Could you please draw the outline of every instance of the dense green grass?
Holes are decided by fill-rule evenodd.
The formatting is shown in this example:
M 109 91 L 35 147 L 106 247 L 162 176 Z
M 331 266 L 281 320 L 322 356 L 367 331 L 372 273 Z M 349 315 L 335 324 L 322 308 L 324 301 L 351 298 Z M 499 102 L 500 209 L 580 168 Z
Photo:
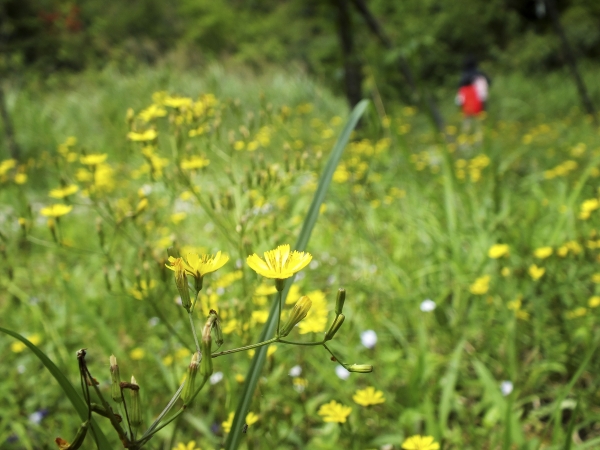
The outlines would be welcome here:
M 296 282 L 291 297 L 323 291 L 331 322 L 337 288 L 347 288 L 346 321 L 330 347 L 345 361 L 374 364 L 375 372 L 339 379 L 329 355 L 320 347 L 279 346 L 270 357 L 250 410 L 261 416 L 244 437 L 246 448 L 377 448 L 388 443 L 397 448 L 412 434 L 432 434 L 444 449 L 519 448 L 593 448 L 599 443 L 597 382 L 598 307 L 591 299 L 598 291 L 597 209 L 585 220 L 580 217 L 583 201 L 597 199 L 600 136 L 577 107 L 575 92 L 564 75 L 529 81 L 516 75 L 496 78 L 488 118 L 481 124 L 482 140 L 462 133 L 449 89 L 442 107 L 449 119 L 448 142 L 432 131 L 424 113 L 382 101 L 389 117 L 381 117 L 381 108 L 371 108 L 339 167 L 307 250 L 316 260 Z M 191 246 L 230 254 L 230 263 L 205 279 L 203 307 L 216 307 L 228 329 L 223 349 L 256 342 L 266 306 L 252 295 L 262 280 L 243 263 L 249 254 L 295 242 L 323 166 L 348 112 L 345 103 L 302 76 L 277 73 L 257 77 L 212 66 L 203 73 L 174 74 L 159 68 L 126 75 L 110 71 L 14 86 L 7 94 L 19 141 L 29 161 L 0 177 L 0 227 L 4 256 L 1 261 L 0 325 L 39 339 L 39 346 L 77 384 L 76 350 L 86 347 L 91 372 L 109 393 L 108 355 L 116 354 L 124 380 L 133 373 L 141 386 L 146 426 L 158 415 L 184 375 L 194 345 L 183 309 L 173 301 L 178 296 L 171 273 L 164 268 L 167 246 Z M 55 382 L 32 354 L 1 336 L 1 448 L 43 448 L 58 435 L 70 440 L 80 421 Z M 170 448 L 193 439 L 202 448 L 218 448 L 225 435 L 221 425 L 235 407 L 250 360 L 244 352 L 214 359 L 215 371 L 224 372 L 223 380 L 202 391 L 193 407 L 177 423 L 162 430 L 149 448 Z M 148 160 L 139 143 L 128 141 L 127 108 L 137 113 L 150 104 L 153 91 L 193 97 L 210 92 L 219 101 L 206 119 L 212 131 L 192 138 L 168 116 L 155 120 L 159 136 L 154 155 L 165 159 L 166 166 L 152 175 L 139 171 Z M 76 183 L 82 189 L 68 200 L 74 209 L 59 220 L 58 246 L 39 210 L 58 201 L 48 197 L 49 189 Z M 106 152 L 110 189 L 82 196 L 80 191 L 95 185 L 77 176 L 81 155 Z M 346 424 L 324 423 L 317 410 L 332 399 L 353 408 Z M 385 403 L 366 408 L 351 400 L 356 390 L 369 386 L 384 392 Z M 204 155 L 211 164 L 191 174 L 189 187 L 177 164 L 193 155 Z M 71 157 L 61 156 L 57 149 L 70 135 L 78 138 Z M 493 260 L 487 251 L 498 242 L 509 245 L 509 255 Z M 375 330 L 379 339 L 372 350 L 361 345 L 361 332 Z M 252 153 L 247 146 L 266 125 L 269 137 Z M 38 426 L 31 424 L 28 415 L 43 408 L 49 412 Z M 321 334 L 291 332 L 294 340 L 317 340 Z M 512 381 L 515 390 L 505 397 L 500 389 L 501 381 Z M 13 182 L 18 169 L 29 174 L 25 185 Z M 433 312 L 419 310 L 425 298 L 437 303 Z M 533 264 L 546 270 L 537 281 L 529 273 Z M 239 260 L 242 278 L 226 282 Z M 538 259 L 535 250 L 551 246 L 553 255 Z M 287 375 L 295 364 L 303 368 L 300 378 Z M 155 283 L 149 291 L 138 288 L 141 281 Z M 149 204 L 135 215 L 143 197 Z M 237 141 L 245 142 L 245 150 L 234 150 Z M 199 312 L 196 325 L 200 329 L 205 317 Z

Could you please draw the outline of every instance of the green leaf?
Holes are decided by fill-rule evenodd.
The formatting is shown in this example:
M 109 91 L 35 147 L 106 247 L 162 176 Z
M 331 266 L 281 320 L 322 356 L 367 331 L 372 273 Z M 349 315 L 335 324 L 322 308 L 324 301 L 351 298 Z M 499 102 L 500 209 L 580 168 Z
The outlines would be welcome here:
M 78 413 L 82 421 L 87 420 L 88 412 L 86 404 L 66 377 L 60 370 L 41 350 L 20 334 L 0 326 L 0 331 L 5 333 L 19 340 L 23 343 L 36 355 L 57 381 Z M 99 450 L 111 450 L 112 448 L 103 432 L 94 420 L 92 419 L 91 423 L 93 432 L 95 433 Z
M 363 100 L 356 105 L 335 144 L 326 166 L 320 178 L 318 186 L 307 214 L 304 220 L 302 228 L 294 249 L 300 251 L 305 250 L 319 214 L 320 207 L 323 202 L 335 171 L 352 132 L 368 105 L 368 100 Z M 266 359 L 268 345 L 258 348 L 253 358 L 236 410 L 230 433 L 225 444 L 227 450 L 237 449 L 241 440 L 243 427 L 258 380 Z M 258 341 L 268 340 L 274 333 L 276 328 L 278 308 L 277 294 L 271 306 L 269 317 Z M 287 283 L 282 293 L 282 301 L 284 304 L 291 283 Z
M 463 337 L 455 348 L 451 357 L 449 366 L 444 377 L 444 383 L 442 391 L 439 409 L 439 425 L 441 436 L 444 436 L 447 428 L 447 421 L 451 411 L 451 401 L 454 394 L 463 349 L 466 340 Z

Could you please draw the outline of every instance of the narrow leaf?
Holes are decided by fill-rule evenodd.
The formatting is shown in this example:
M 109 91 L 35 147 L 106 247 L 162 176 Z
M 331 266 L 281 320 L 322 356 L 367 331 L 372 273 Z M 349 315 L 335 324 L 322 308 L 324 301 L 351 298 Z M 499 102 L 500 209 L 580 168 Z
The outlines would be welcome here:
M 83 400 L 66 377 L 60 370 L 41 350 L 20 334 L 2 327 L 0 327 L 0 331 L 5 333 L 17 339 L 26 345 L 40 360 L 57 381 L 72 404 L 77 411 L 82 421 L 87 420 L 88 413 L 86 405 Z M 111 450 L 112 448 L 103 432 L 93 419 L 91 420 L 92 429 L 96 436 L 99 450 Z
M 294 249 L 300 251 L 305 250 L 319 214 L 320 207 L 323 202 L 335 171 L 352 132 L 368 105 L 368 100 L 363 100 L 356 105 L 335 144 L 326 166 L 320 178 L 318 186 L 307 214 L 304 220 L 302 228 Z M 236 450 L 240 443 L 245 417 L 248 412 L 253 395 L 266 359 L 267 345 L 258 349 L 253 358 L 236 410 L 230 433 L 225 444 L 227 450 Z M 274 333 L 276 328 L 278 307 L 276 294 L 270 310 L 269 317 L 261 333 L 259 341 L 269 339 Z M 284 305 L 291 283 L 287 283 L 282 293 Z

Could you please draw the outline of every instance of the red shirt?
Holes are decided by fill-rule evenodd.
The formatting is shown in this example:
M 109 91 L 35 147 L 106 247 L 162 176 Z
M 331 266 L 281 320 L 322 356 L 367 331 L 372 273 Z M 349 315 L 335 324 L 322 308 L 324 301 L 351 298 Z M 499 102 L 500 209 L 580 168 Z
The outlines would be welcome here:
M 483 111 L 484 106 L 483 102 L 480 98 L 474 84 L 460 87 L 458 94 L 462 101 L 462 110 L 465 115 L 470 116 L 476 115 Z

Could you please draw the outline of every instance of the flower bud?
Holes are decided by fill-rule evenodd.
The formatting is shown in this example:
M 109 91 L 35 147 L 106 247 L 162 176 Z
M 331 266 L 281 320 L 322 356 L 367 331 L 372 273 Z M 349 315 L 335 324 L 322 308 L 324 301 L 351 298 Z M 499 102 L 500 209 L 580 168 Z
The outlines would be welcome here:
M 222 345 L 224 341 L 222 329 L 216 311 L 212 310 L 209 312 L 212 314 L 214 313 L 217 318 L 213 323 L 213 327 L 215 331 L 217 348 L 221 346 Z
M 142 423 L 142 417 L 140 400 L 139 395 L 139 386 L 135 379 L 132 375 L 130 386 L 129 386 L 131 398 L 131 402 L 129 415 L 131 426 L 135 427 L 139 427 Z
M 191 302 L 187 280 L 184 265 L 182 258 L 175 258 L 170 260 L 175 273 L 175 281 L 177 289 L 180 295 L 183 307 L 189 312 L 191 306 Z
M 372 365 L 362 364 L 347 364 L 343 366 L 350 372 L 363 373 L 369 373 L 373 371 L 373 367 Z
M 115 355 L 111 355 L 109 359 L 110 363 L 111 385 L 111 396 L 114 401 L 118 403 L 122 402 L 122 398 L 120 384 L 120 374 L 119 369 Z
M 332 339 L 342 325 L 345 319 L 345 317 L 343 314 L 339 314 L 335 319 L 326 334 L 324 340 L 327 341 Z
M 302 296 L 297 302 L 294 306 L 291 312 L 287 321 L 283 326 L 280 331 L 280 336 L 283 337 L 287 336 L 291 331 L 295 325 L 305 318 L 312 305 L 312 302 L 308 296 Z
M 191 400 L 194 393 L 195 387 L 195 381 L 199 366 L 200 357 L 199 353 L 195 352 L 192 357 L 191 362 L 188 368 L 187 376 L 183 390 L 181 394 L 181 398 L 184 404 L 184 405 L 188 405 Z
M 212 343 L 211 332 L 213 322 L 216 320 L 216 315 L 211 314 L 208 319 L 203 329 L 201 346 L 202 354 L 202 359 L 200 365 L 200 372 L 203 377 L 209 377 L 213 372 L 213 368 L 211 350 Z
M 341 314 L 342 312 L 346 296 L 346 292 L 345 289 L 341 288 L 338 290 L 336 302 L 335 311 L 336 316 Z

